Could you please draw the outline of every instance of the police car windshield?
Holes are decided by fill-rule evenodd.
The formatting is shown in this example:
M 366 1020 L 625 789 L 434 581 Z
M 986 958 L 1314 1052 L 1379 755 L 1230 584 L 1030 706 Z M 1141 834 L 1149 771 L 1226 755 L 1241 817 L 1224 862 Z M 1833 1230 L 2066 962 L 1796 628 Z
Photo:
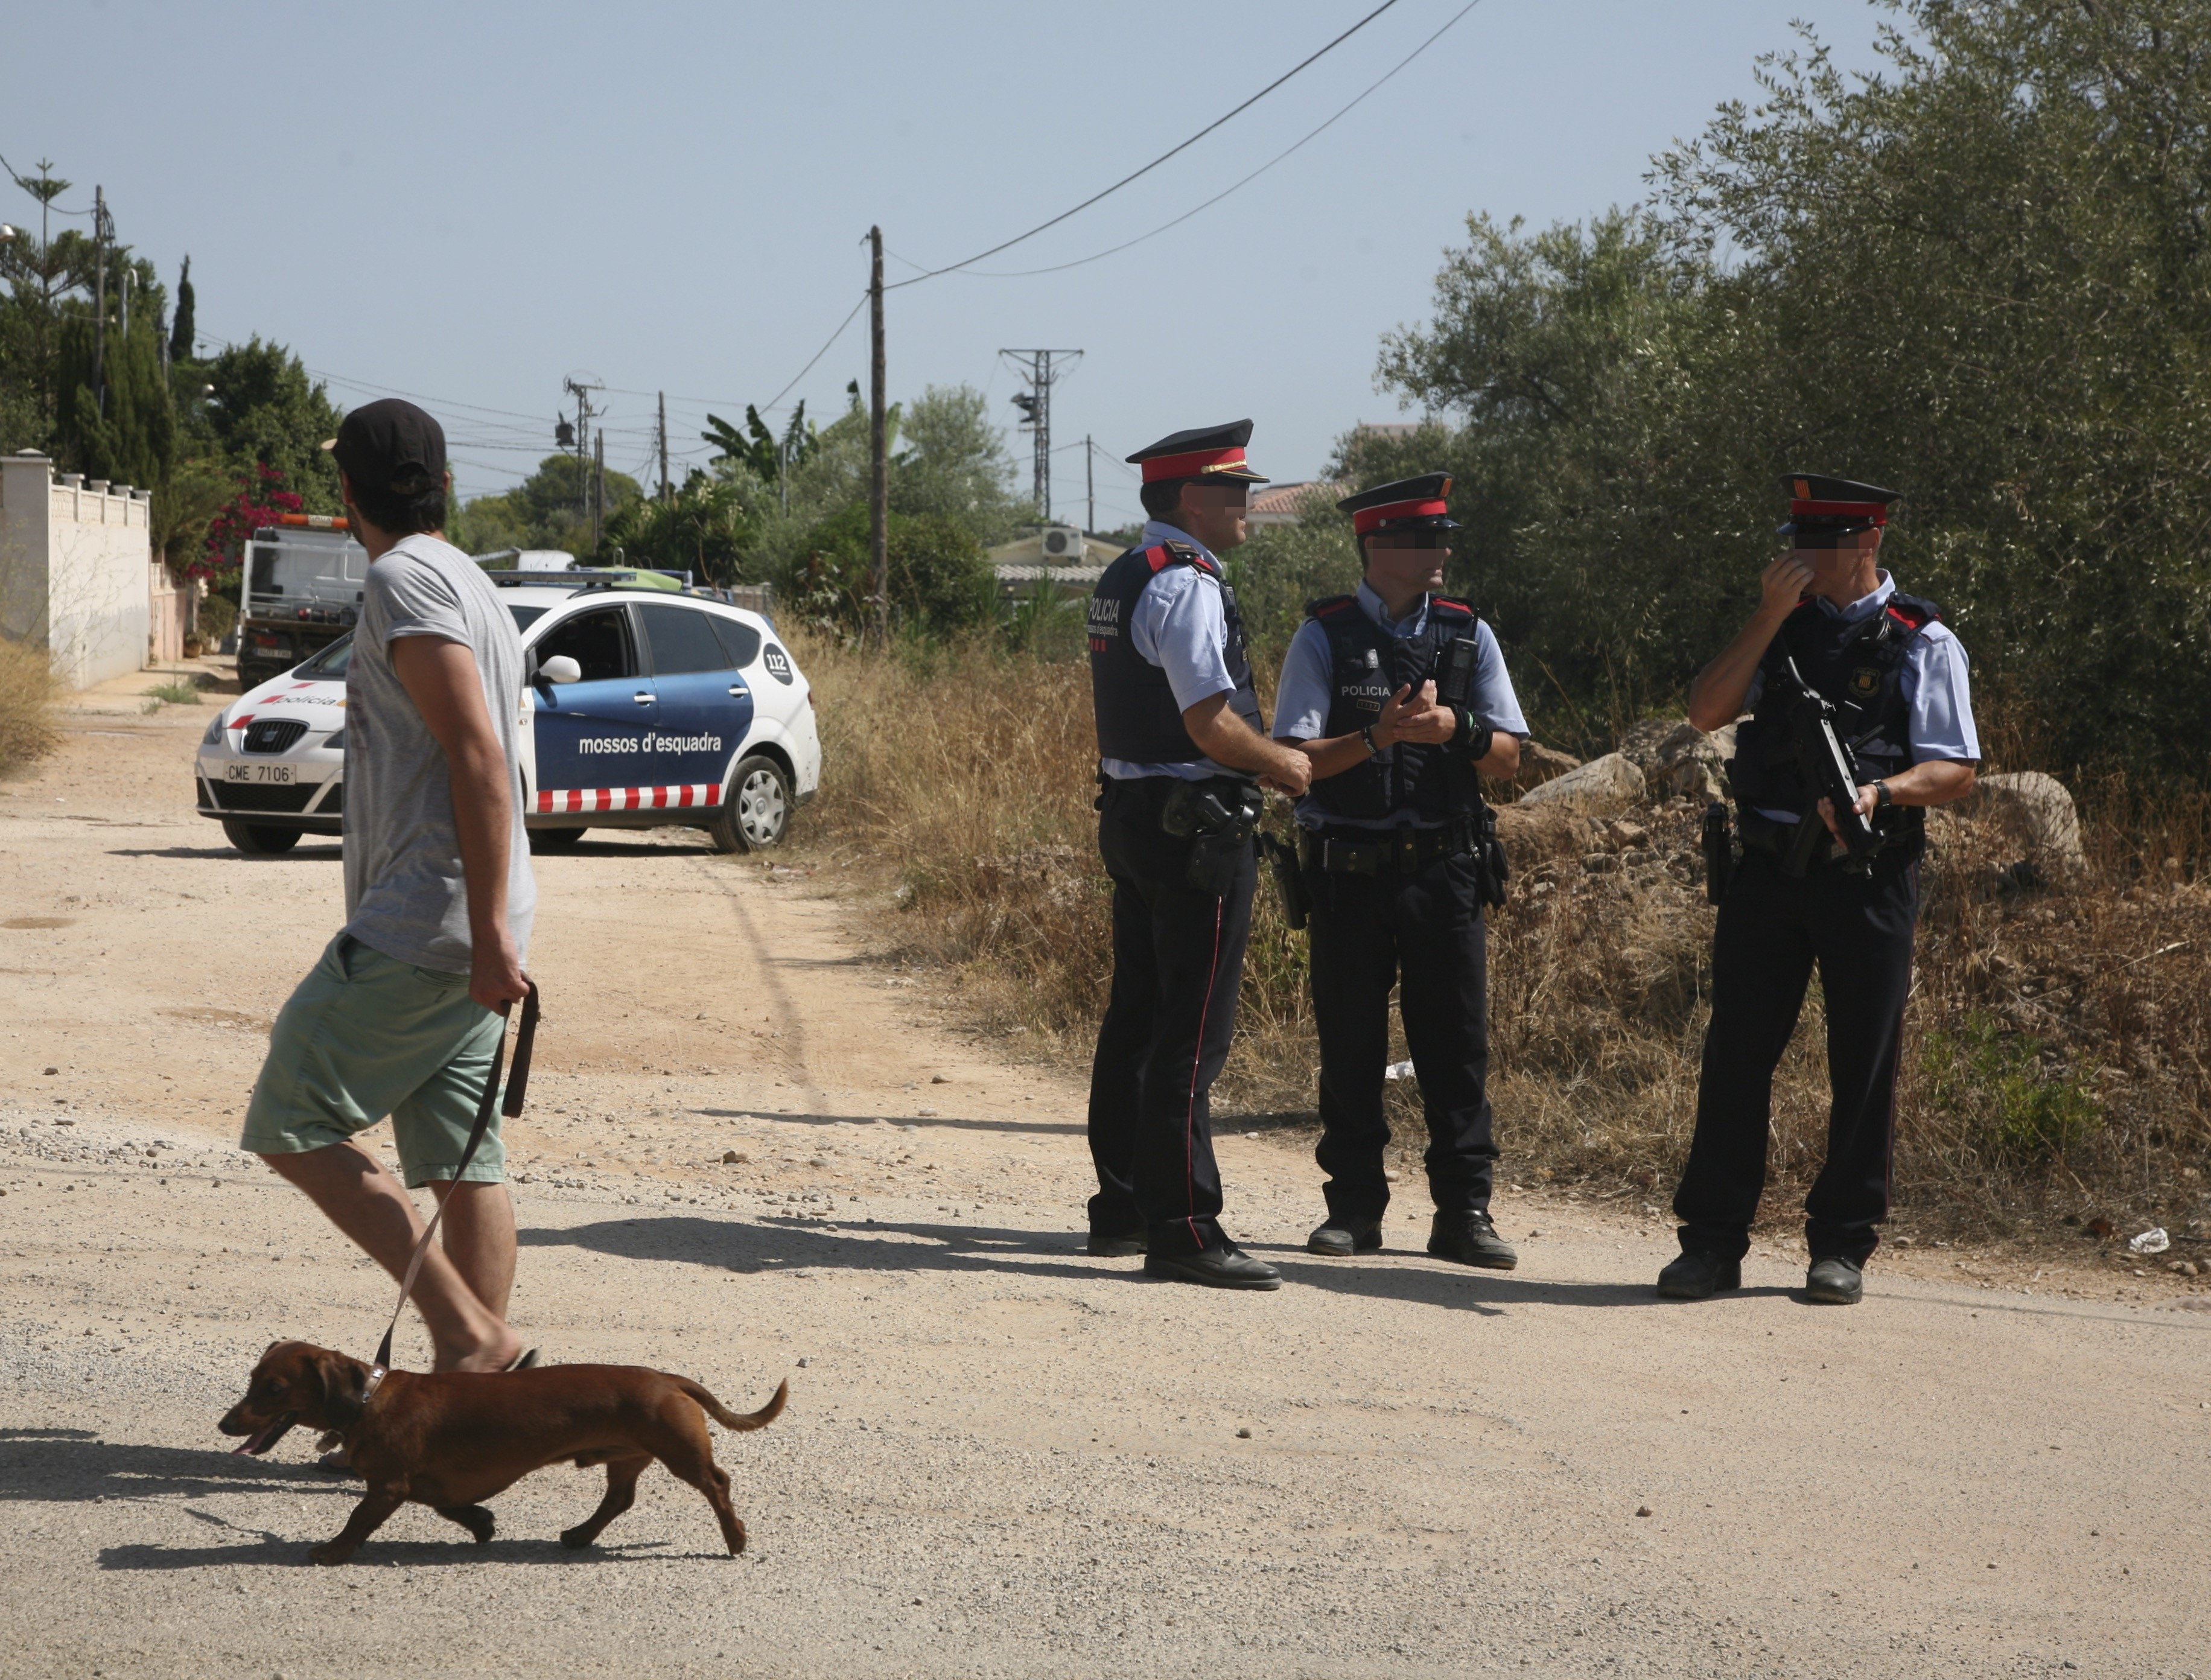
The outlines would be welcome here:
M 352 647 L 352 635 L 348 634 L 326 647 L 295 669 L 291 676 L 301 679 L 342 680 L 349 666 Z
M 547 609 L 542 606 L 528 605 L 509 603 L 508 609 L 515 622 L 518 631 L 526 631 L 530 624 L 543 615 Z

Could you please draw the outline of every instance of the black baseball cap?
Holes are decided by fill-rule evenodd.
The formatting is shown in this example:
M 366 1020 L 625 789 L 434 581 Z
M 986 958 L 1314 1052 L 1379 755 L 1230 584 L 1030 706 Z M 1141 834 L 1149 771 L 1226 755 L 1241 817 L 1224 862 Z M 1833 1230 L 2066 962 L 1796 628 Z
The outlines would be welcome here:
M 440 424 L 425 410 L 403 399 L 385 397 L 351 410 L 342 421 L 336 437 L 324 443 L 354 488 L 404 496 L 420 495 L 443 486 L 446 471 L 445 439 Z

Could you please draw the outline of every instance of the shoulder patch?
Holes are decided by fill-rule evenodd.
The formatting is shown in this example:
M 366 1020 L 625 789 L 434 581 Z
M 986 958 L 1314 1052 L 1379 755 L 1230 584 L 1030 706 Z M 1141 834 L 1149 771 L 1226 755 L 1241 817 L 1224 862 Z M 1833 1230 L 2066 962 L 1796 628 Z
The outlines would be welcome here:
M 1943 615 L 1939 606 L 1927 599 L 1899 592 L 1892 595 L 1885 609 L 1887 616 L 1913 631 L 1922 630 L 1932 624 L 1942 622 Z
M 1151 570 L 1156 573 L 1173 565 L 1190 565 L 1209 574 L 1215 571 L 1200 551 L 1193 546 L 1168 540 L 1144 552 Z
M 1352 595 L 1340 595 L 1336 597 L 1322 597 L 1308 603 L 1305 609 L 1307 617 L 1316 619 L 1333 616 L 1355 605 L 1355 597 Z
M 1468 603 L 1451 598 L 1431 596 L 1430 600 L 1431 608 L 1442 608 L 1452 612 L 1462 614 L 1470 618 L 1478 616 L 1475 610 Z

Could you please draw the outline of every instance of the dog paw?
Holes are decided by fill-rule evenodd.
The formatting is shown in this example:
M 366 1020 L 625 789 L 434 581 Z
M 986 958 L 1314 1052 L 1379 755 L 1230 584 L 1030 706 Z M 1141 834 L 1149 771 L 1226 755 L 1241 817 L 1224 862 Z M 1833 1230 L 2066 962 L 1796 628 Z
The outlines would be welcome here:
M 352 1549 L 332 1542 L 313 1547 L 308 1553 L 309 1559 L 317 1565 L 330 1566 L 344 1563 L 352 1556 Z
M 560 1544 L 571 1550 L 580 1550 L 589 1546 L 595 1537 L 588 1531 L 579 1527 L 563 1531 L 560 1537 Z

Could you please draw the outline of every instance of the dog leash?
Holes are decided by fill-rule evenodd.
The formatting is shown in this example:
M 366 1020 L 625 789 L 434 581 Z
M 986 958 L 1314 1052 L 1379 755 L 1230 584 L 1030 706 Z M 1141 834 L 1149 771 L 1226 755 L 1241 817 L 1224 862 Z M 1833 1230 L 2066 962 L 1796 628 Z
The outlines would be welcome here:
M 507 1118 L 518 1117 L 523 1111 L 540 1010 L 539 987 L 525 975 L 526 995 L 523 999 L 512 1068 L 500 1110 Z M 439 1199 L 407 1266 L 392 1317 L 382 1336 L 362 1397 L 364 1404 L 389 1370 L 395 1329 L 408 1301 L 423 1260 L 441 1220 L 446 1199 Z M 502 1019 L 494 1055 L 470 1135 L 451 1182 L 457 1189 L 487 1133 L 499 1095 L 506 1043 L 506 1022 Z

